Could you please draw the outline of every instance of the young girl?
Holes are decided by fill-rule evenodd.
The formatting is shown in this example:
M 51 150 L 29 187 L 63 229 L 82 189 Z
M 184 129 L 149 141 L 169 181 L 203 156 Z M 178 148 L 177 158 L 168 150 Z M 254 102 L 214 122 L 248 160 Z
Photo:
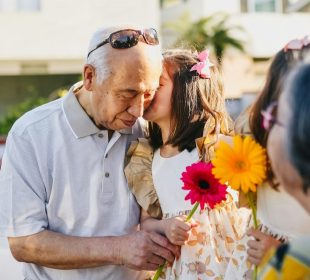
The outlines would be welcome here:
M 250 230 L 249 235 L 253 237 L 249 242 L 248 259 L 254 264 L 259 265 L 267 252 L 271 247 L 275 247 L 306 234 L 310 234 L 310 217 L 303 208 L 299 205 L 295 199 L 286 193 L 281 185 L 277 185 L 271 169 L 269 169 L 268 180 L 263 184 L 257 188 L 257 215 L 261 225 L 260 230 Z M 306 36 L 304 39 L 291 41 L 275 55 L 269 69 L 265 85 L 260 95 L 248 111 L 236 121 L 236 133 L 248 134 L 252 134 L 256 141 L 260 143 L 263 147 L 266 147 L 269 134 L 268 128 L 265 123 L 272 122 L 272 114 L 275 108 L 266 109 L 271 104 L 276 104 L 283 89 L 284 82 L 289 71 L 299 63 L 305 60 L 310 54 L 310 42 Z M 265 121 L 262 120 L 265 115 Z
M 148 110 L 144 113 L 144 118 L 149 121 L 149 141 L 141 139 L 129 148 L 130 161 L 125 170 L 129 185 L 142 209 L 141 222 L 141 229 L 149 231 L 156 231 L 167 236 L 171 243 L 181 246 L 181 257 L 177 260 L 163 272 L 160 279 L 202 279 L 243 279 L 244 270 L 240 275 L 225 275 L 228 265 L 237 266 L 242 261 L 233 257 L 237 242 L 244 236 L 248 216 L 237 209 L 231 194 L 227 194 L 227 200 L 211 210 L 208 206 L 202 211 L 196 211 L 192 221 L 185 222 L 186 216 L 193 207 L 185 197 L 187 192 L 182 189 L 182 183 L 180 179 L 187 166 L 200 160 L 210 161 L 218 138 L 223 138 L 230 133 L 230 119 L 226 113 L 221 81 L 217 68 L 210 63 L 207 50 L 199 55 L 183 50 L 174 50 L 164 53 L 164 68 L 160 80 L 160 87 L 153 102 Z M 245 251 L 245 245 L 238 243 L 238 250 Z

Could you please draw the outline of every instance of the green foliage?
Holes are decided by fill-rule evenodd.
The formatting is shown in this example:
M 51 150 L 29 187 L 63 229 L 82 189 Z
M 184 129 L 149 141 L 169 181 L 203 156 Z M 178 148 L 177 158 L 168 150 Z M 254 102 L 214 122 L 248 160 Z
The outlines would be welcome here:
M 36 98 L 32 97 L 10 108 L 6 116 L 1 119 L 0 120 L 0 135 L 7 135 L 9 131 L 13 125 L 15 121 L 25 113 L 39 106 L 63 96 L 63 95 L 68 91 L 63 88 L 60 89 L 55 91 L 51 93 L 52 94 L 48 97 L 40 97 Z
M 235 37 L 231 34 L 234 30 L 244 31 L 241 27 L 228 24 L 229 18 L 227 14 L 217 13 L 217 14 L 202 18 L 195 22 L 190 22 L 190 19 L 186 13 L 177 22 L 166 24 L 166 28 L 169 28 L 179 33 L 180 35 L 177 40 L 175 44 L 176 47 L 185 45 L 190 48 L 194 47 L 199 52 L 203 50 L 207 47 L 211 47 L 215 53 L 219 63 L 220 63 L 224 53 L 227 48 L 232 47 L 244 52 L 243 42 Z
M 14 106 L 10 108 L 6 116 L 0 120 L 0 135 L 7 135 L 7 134 L 16 120 L 20 117 L 25 113 L 30 110 L 47 102 L 48 102 L 48 98 L 45 98 L 42 97 L 38 98 L 30 98 L 25 101 Z

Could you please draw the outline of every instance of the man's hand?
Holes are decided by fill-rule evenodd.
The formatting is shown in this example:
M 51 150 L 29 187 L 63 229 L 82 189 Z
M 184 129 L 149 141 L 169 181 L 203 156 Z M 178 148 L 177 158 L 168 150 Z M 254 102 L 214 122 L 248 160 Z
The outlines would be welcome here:
M 268 251 L 272 248 L 281 245 L 281 242 L 271 236 L 261 232 L 260 230 L 256 230 L 252 228 L 248 231 L 247 235 L 254 237 L 254 240 L 250 240 L 247 244 L 249 248 L 247 251 L 248 255 L 248 259 L 252 264 L 256 265 L 260 265 L 263 258 Z
M 140 231 L 135 233 L 125 236 L 119 244 L 119 255 L 120 263 L 132 269 L 139 270 L 155 270 L 167 260 L 170 264 L 174 261 L 175 257 L 179 259 L 180 253 L 180 248 L 177 246 L 171 244 L 168 239 L 157 233 L 151 232 Z

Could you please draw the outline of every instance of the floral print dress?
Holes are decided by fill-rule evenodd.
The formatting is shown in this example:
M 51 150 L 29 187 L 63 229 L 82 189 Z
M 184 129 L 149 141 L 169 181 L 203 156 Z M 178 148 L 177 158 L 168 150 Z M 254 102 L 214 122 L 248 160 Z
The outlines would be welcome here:
M 237 208 L 235 202 L 237 195 L 232 189 L 227 196 L 227 200 L 218 205 L 213 209 L 206 208 L 201 211 L 196 211 L 193 218 L 198 225 L 192 229 L 187 243 L 181 247 L 181 255 L 179 259 L 174 261 L 172 266 L 165 267 L 160 279 L 171 280 L 197 280 L 212 279 L 217 280 L 222 279 L 233 280 L 246 279 L 248 267 L 240 264 L 245 263 L 246 257 L 245 233 L 247 228 L 250 216 L 250 211 Z M 187 166 L 199 160 L 197 148 L 190 152 L 186 150 L 170 158 L 164 158 L 160 156 L 159 150 L 154 153 L 151 148 L 144 140 L 139 140 L 129 151 L 130 159 L 125 171 L 130 187 L 136 197 L 138 202 L 151 216 L 164 219 L 182 215 L 187 215 L 193 207 L 189 201 L 185 201 L 186 191 L 182 190 L 181 174 Z M 161 211 L 154 210 L 159 203 Z

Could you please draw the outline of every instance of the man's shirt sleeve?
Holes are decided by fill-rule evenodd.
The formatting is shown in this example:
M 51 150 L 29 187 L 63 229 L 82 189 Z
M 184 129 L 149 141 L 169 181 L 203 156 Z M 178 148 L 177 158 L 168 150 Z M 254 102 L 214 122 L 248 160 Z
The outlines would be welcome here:
M 0 235 L 4 236 L 13 237 L 31 235 L 46 229 L 48 222 L 45 208 L 46 196 L 45 187 L 41 176 L 34 145 L 29 139 L 25 139 L 24 135 L 17 135 L 12 132 L 8 135 L 0 173 Z

